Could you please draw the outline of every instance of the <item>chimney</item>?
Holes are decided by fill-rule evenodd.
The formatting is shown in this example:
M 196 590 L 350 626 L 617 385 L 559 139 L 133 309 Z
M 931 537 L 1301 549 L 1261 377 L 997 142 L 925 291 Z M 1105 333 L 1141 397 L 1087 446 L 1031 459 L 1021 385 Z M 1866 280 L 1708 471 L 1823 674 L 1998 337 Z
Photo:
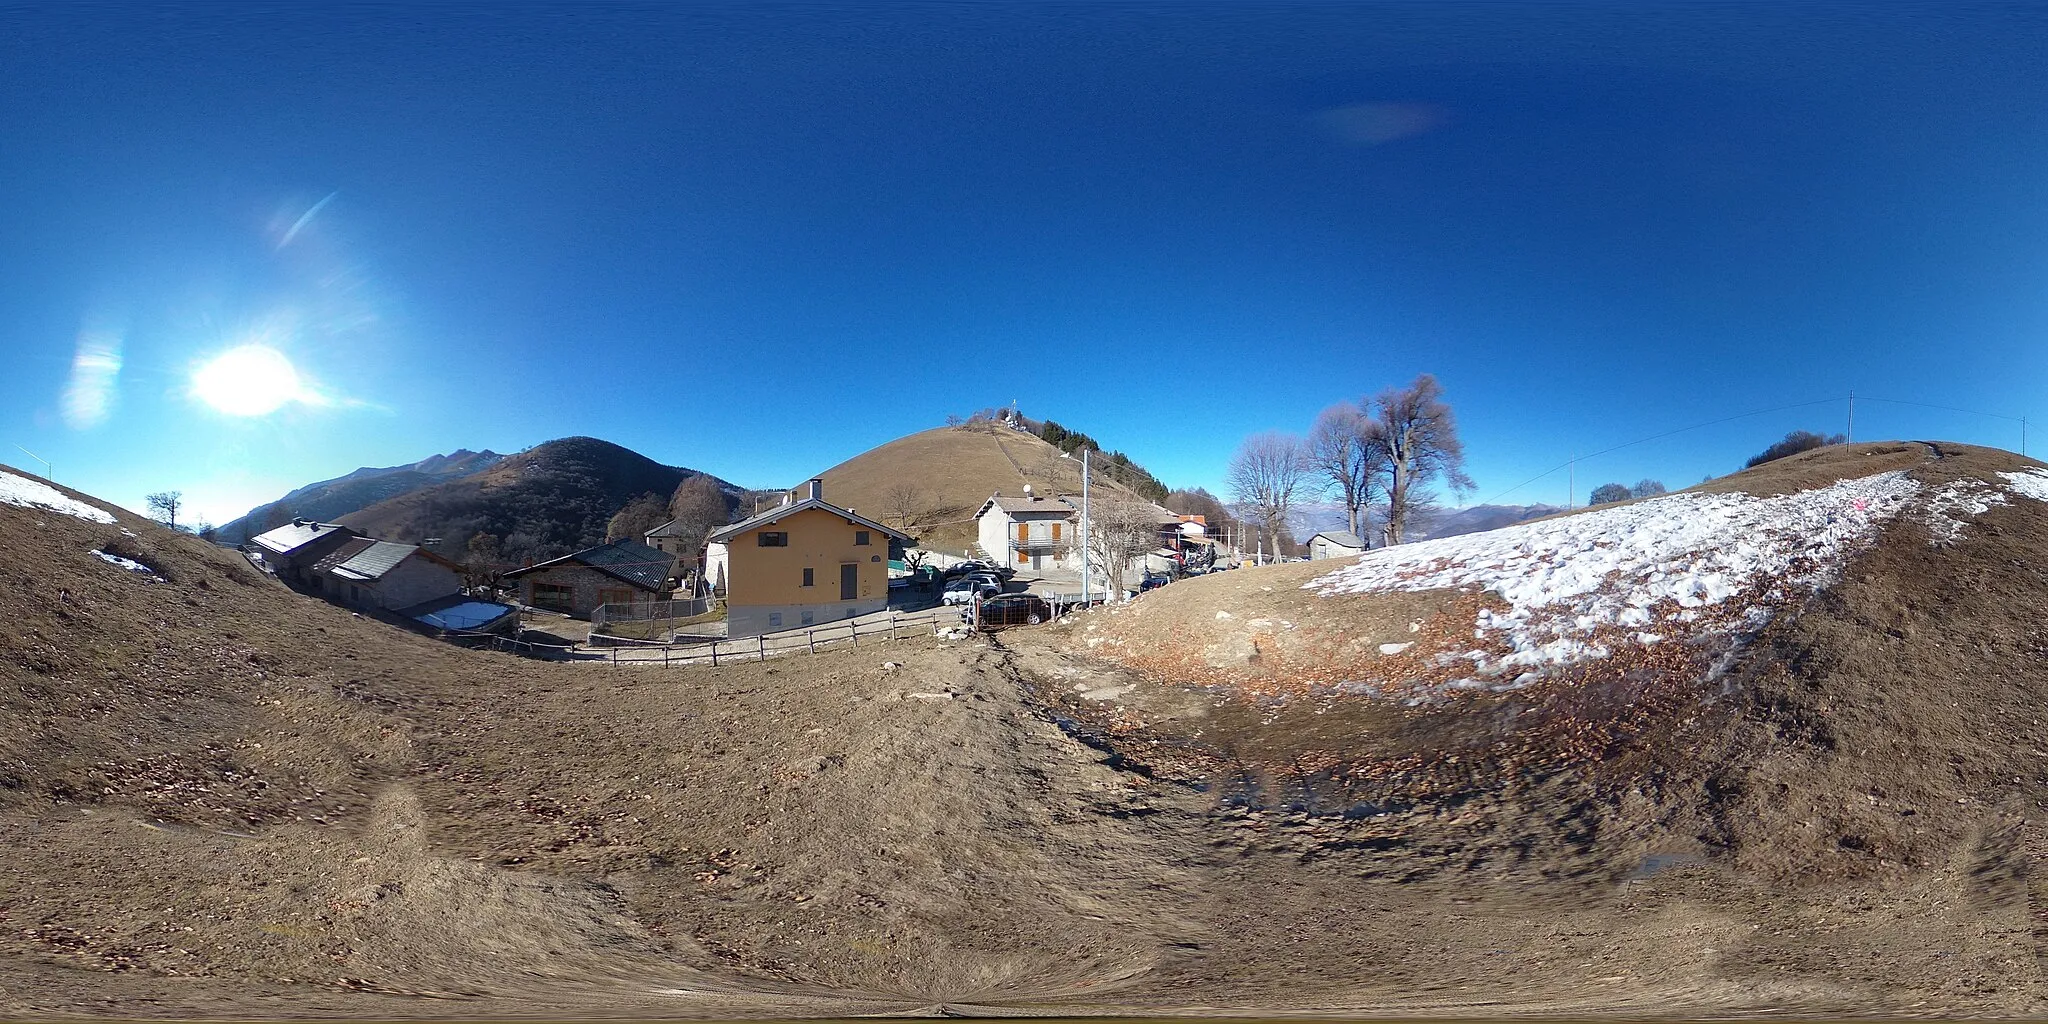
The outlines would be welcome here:
M 822 500 L 822 478 L 813 478 L 806 484 L 806 500 Z

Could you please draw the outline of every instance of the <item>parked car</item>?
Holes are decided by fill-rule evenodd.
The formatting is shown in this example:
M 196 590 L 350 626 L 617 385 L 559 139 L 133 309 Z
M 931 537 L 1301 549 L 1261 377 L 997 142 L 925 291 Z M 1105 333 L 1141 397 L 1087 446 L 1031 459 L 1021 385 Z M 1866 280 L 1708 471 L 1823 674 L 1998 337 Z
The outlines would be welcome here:
M 975 560 L 970 560 L 953 564 L 945 568 L 944 576 L 949 579 L 970 574 L 976 572 L 993 572 L 995 568 L 991 563 Z
M 1000 588 L 984 581 L 969 579 L 960 579 L 947 584 L 941 596 L 941 602 L 946 605 L 969 605 L 977 598 L 990 598 L 1000 594 Z
M 1170 575 L 1149 573 L 1142 579 L 1139 589 L 1141 593 L 1164 586 L 1174 580 Z
M 1001 595 L 985 600 L 980 605 L 980 629 L 996 629 L 1019 625 L 1036 625 L 1052 620 L 1052 608 L 1042 597 L 1027 593 Z

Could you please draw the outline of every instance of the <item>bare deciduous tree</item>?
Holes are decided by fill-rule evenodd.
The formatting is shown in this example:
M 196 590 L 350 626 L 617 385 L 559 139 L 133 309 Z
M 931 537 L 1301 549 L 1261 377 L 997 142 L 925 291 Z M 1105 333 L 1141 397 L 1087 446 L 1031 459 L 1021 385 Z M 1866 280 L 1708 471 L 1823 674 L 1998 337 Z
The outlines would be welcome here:
M 1408 387 L 1383 389 L 1372 401 L 1373 416 L 1388 459 L 1384 475 L 1388 507 L 1387 542 L 1399 544 L 1412 516 L 1429 502 L 1428 486 L 1437 481 L 1462 494 L 1473 487 L 1463 468 L 1463 452 L 1451 407 L 1442 400 L 1442 387 L 1431 374 L 1421 374 Z
M 1637 482 L 1631 490 L 1631 496 L 1635 498 L 1643 498 L 1657 496 L 1667 493 L 1666 487 L 1658 480 L 1646 478 Z
M 466 545 L 465 558 L 460 569 L 466 586 L 472 595 L 488 595 L 494 592 L 501 582 L 500 578 L 504 568 L 504 561 L 496 536 L 478 531 L 470 537 Z
M 669 517 L 677 522 L 679 546 L 686 564 L 693 564 L 706 536 L 729 522 L 732 515 L 725 495 L 710 475 L 697 475 L 681 483 L 671 497 L 667 510 Z
M 1350 533 L 1369 542 L 1370 508 L 1388 475 L 1389 460 L 1378 422 L 1356 405 L 1346 402 L 1331 407 L 1323 412 L 1312 429 L 1307 444 L 1307 456 L 1313 471 L 1321 475 L 1345 505 Z
M 145 501 L 151 516 L 173 529 L 177 529 L 177 516 L 183 505 L 181 491 L 172 490 L 153 493 L 146 496 Z
M 667 508 L 660 497 L 653 493 L 646 493 L 634 499 L 612 516 L 607 525 L 606 541 L 627 540 L 642 541 L 646 533 L 667 521 Z
M 902 481 L 892 485 L 885 493 L 883 500 L 883 516 L 894 520 L 898 529 L 909 533 L 932 519 L 936 503 L 928 489 L 914 482 Z
M 1301 438 L 1280 432 L 1266 432 L 1246 439 L 1230 463 L 1227 478 L 1235 500 L 1251 513 L 1270 540 L 1277 557 L 1281 537 L 1287 528 L 1287 520 L 1307 479 L 1309 470 Z
M 1157 507 L 1138 498 L 1106 489 L 1098 492 L 1091 500 L 1087 557 L 1106 582 L 1106 590 L 1113 600 L 1121 600 L 1126 591 L 1125 583 L 1130 565 L 1139 557 L 1158 547 L 1160 513 Z

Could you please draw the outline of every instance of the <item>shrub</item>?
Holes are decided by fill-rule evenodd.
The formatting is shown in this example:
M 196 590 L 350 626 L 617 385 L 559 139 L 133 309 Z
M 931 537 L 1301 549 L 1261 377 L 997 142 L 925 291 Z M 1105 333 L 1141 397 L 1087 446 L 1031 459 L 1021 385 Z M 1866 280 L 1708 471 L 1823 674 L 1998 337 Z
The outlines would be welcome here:
M 1797 430 L 1788 433 L 1782 440 L 1772 445 L 1746 462 L 1745 468 L 1751 468 L 1806 451 L 1828 446 L 1846 443 L 1847 437 L 1843 434 L 1823 435 L 1808 431 Z

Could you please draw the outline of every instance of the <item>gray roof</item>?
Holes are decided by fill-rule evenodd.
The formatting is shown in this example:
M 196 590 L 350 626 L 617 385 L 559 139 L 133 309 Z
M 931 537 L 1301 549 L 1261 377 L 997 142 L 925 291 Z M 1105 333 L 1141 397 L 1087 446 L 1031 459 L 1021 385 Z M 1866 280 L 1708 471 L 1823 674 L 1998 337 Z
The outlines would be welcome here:
M 670 537 L 682 535 L 683 531 L 680 519 L 673 518 L 646 532 L 643 536 L 648 537 Z
M 420 549 L 418 545 L 359 538 L 343 545 L 316 563 L 315 570 L 319 572 L 330 572 L 347 579 L 369 581 L 378 580 Z
M 513 578 L 537 571 L 567 564 L 583 565 L 643 590 L 659 594 L 664 588 L 677 557 L 633 540 L 619 540 L 503 574 L 507 578 Z
M 707 538 L 708 542 L 723 543 L 756 528 L 769 525 L 798 512 L 813 509 L 823 510 L 855 524 L 861 525 L 908 543 L 914 543 L 916 538 L 863 517 L 849 510 L 840 508 L 819 498 L 806 499 L 779 506 L 713 532 Z
M 344 536 L 352 537 L 358 535 L 352 530 L 342 525 L 300 521 L 290 523 L 250 538 L 252 542 L 267 551 L 279 554 L 291 554 L 315 542 L 332 536 L 338 531 Z
M 1007 515 L 1026 514 L 1041 514 L 1072 515 L 1079 508 L 1074 501 L 1061 497 L 1049 497 L 1041 495 L 1005 495 L 997 493 L 987 499 L 976 514 L 976 519 L 986 514 L 993 508 L 1000 507 Z
M 1325 538 L 1337 545 L 1362 549 L 1366 546 L 1364 541 L 1352 533 L 1340 531 L 1322 531 L 1309 538 L 1311 542 L 1317 538 Z

